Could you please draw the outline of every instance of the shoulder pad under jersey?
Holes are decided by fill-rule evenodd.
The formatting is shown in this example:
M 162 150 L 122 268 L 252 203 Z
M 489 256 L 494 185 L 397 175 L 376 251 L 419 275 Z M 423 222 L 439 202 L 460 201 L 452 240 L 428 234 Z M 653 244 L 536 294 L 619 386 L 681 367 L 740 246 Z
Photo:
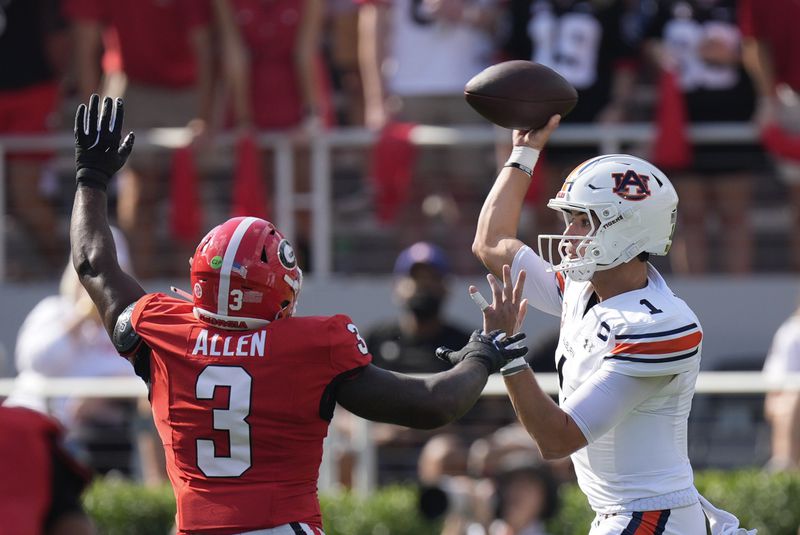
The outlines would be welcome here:
M 133 311 L 137 302 L 133 302 L 119 315 L 112 336 L 112 341 L 115 348 L 120 354 L 126 356 L 132 354 L 142 342 L 142 338 L 133 329 L 131 318 Z

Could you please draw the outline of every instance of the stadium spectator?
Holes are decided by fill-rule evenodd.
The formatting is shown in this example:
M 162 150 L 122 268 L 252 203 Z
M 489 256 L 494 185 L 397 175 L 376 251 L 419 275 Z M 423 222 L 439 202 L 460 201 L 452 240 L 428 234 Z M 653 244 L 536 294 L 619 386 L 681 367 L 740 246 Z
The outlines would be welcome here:
M 469 332 L 447 320 L 443 312 L 448 295 L 448 278 L 451 274 L 449 259 L 441 248 L 429 242 L 418 242 L 400 252 L 394 264 L 393 294 L 400 311 L 398 318 L 373 325 L 365 335 L 366 342 L 372 353 L 374 365 L 391 371 L 403 373 L 434 373 L 451 368 L 446 362 L 431 359 L 430 355 L 438 346 L 459 347 L 469 338 Z M 377 449 L 379 483 L 384 484 L 413 479 L 421 449 L 431 436 L 430 432 L 378 424 L 370 427 Z M 506 423 L 511 415 L 506 401 L 498 398 L 483 398 L 458 422 L 447 428 L 447 432 L 461 435 L 464 439 L 476 439 L 497 425 Z
M 247 135 L 254 130 L 274 130 L 302 137 L 310 135 L 331 121 L 328 87 L 322 60 L 321 45 L 325 3 L 321 0 L 283 0 L 268 2 L 253 0 L 214 0 L 215 11 L 222 40 L 223 66 L 230 91 L 233 123 L 242 135 Z M 309 267 L 310 212 L 307 208 L 292 216 L 297 218 L 297 249 L 300 265 Z M 310 159 L 307 147 L 296 149 L 294 175 L 295 191 L 305 193 L 310 189 Z M 267 151 L 263 173 L 271 177 L 273 166 L 272 153 Z M 250 210 L 249 214 L 269 215 L 270 211 L 265 205 L 260 211 Z M 268 203 L 266 196 L 260 202 Z
M 443 315 L 443 308 L 446 302 L 448 291 L 447 284 L 450 268 L 448 259 L 442 248 L 427 242 L 418 242 L 400 252 L 395 262 L 393 288 L 395 300 L 401 311 L 397 319 L 375 325 L 364 336 L 373 356 L 373 364 L 385 369 L 403 373 L 428 373 L 441 371 L 451 368 L 445 362 L 431 359 L 430 355 L 438 346 L 459 347 L 469 338 L 469 332 L 447 320 Z
M 771 440 L 772 454 L 767 466 L 771 470 L 800 470 L 800 391 L 768 391 L 765 401 L 765 417 L 772 429 Z M 763 372 L 768 376 L 779 380 L 788 373 L 800 373 L 800 310 L 798 310 L 783 323 L 775 334 L 772 345 L 764 365 Z
M 579 97 L 576 106 L 565 118 L 565 124 L 585 125 L 617 123 L 627 119 L 638 75 L 639 50 L 641 42 L 641 23 L 628 2 L 617 0 L 599 2 L 583 0 L 509 0 L 504 14 L 506 31 L 501 36 L 501 51 L 504 59 L 530 60 L 548 66 L 560 74 L 577 89 Z M 590 157 L 596 151 L 596 145 L 549 146 L 540 172 L 541 180 L 528 194 L 527 200 L 535 218 L 535 228 L 556 230 L 561 223 L 549 210 L 536 210 L 539 201 L 553 196 L 560 186 L 561 180 L 576 164 Z M 497 149 L 498 166 L 502 165 L 510 149 L 506 138 L 500 138 Z
M 495 1 L 489 0 L 421 1 L 402 0 L 397 2 L 362 2 L 359 24 L 361 66 L 366 104 L 366 126 L 379 129 L 392 119 L 431 124 L 454 124 L 473 123 L 480 118 L 463 102 L 463 86 L 468 79 L 489 65 L 494 52 L 491 37 L 496 19 Z
M 60 85 L 63 66 L 63 54 L 69 50 L 66 28 L 59 0 L 10 0 L 0 4 L 0 135 L 30 135 L 50 132 L 55 126 L 60 98 Z M 47 152 L 15 151 L 7 154 L 7 182 L 10 212 L 22 225 L 26 232 L 26 242 L 34 241 L 35 254 L 40 254 L 44 265 L 56 272 L 63 254 L 55 209 L 39 189 L 45 162 L 52 156 Z M 27 260 L 24 266 L 15 267 L 21 275 L 30 275 L 31 267 L 39 262 Z
M 579 485 L 596 514 L 590 535 L 635 531 L 659 531 L 665 535 L 705 533 L 707 516 L 713 533 L 751 533 L 739 528 L 735 516 L 712 507 L 695 489 L 687 449 L 687 423 L 700 364 L 702 329 L 693 311 L 669 289 L 658 271 L 648 262 L 650 255 L 665 255 L 670 247 L 679 199 L 667 176 L 650 163 L 628 155 L 601 155 L 579 165 L 566 179 L 562 190 L 546 205 L 564 215 L 564 234 L 539 234 L 539 255 L 516 238 L 521 206 L 538 156 L 560 121 L 556 114 L 541 131 L 513 131 L 514 149 L 487 197 L 477 225 L 473 251 L 493 274 L 502 275 L 505 290 L 493 279 L 494 297 L 507 293 L 513 273 L 523 285 L 523 302 L 562 319 L 560 340 L 556 355 L 559 384 L 559 405 L 541 389 L 528 363 L 521 358 L 501 369 L 517 417 L 535 441 L 544 459 L 572 458 Z M 506 323 L 485 322 L 484 329 L 498 327 L 510 333 L 519 327 L 510 321 Z
M 544 533 L 542 522 L 555 514 L 558 503 L 558 483 L 554 477 L 550 463 L 543 461 L 526 431 L 518 423 L 501 428 L 490 435 L 474 442 L 469 452 L 471 462 L 468 471 L 464 465 L 465 448 L 458 435 L 445 433 L 434 436 L 425 446 L 420 456 L 419 472 L 421 513 L 430 518 L 439 518 L 444 515 L 442 534 L 451 535 L 487 534 L 492 535 L 539 535 Z
M 744 38 L 744 54 L 745 64 L 755 83 L 758 94 L 758 107 L 755 118 L 762 130 L 762 140 L 777 164 L 778 175 L 788 188 L 789 196 L 787 205 L 791 215 L 791 228 L 796 228 L 800 223 L 800 65 L 796 60 L 800 51 L 800 34 L 795 23 L 800 15 L 800 5 L 795 0 L 771 0 L 767 2 L 756 2 L 752 0 L 741 0 L 740 11 L 740 24 Z M 795 232 L 789 232 L 790 250 L 790 267 L 795 270 L 800 269 L 800 239 Z
M 213 105 L 213 55 L 210 34 L 211 14 L 209 0 L 120 0 L 112 3 L 104 0 L 65 0 L 68 14 L 73 21 L 75 41 L 75 60 L 80 95 L 84 98 L 95 92 L 115 95 L 124 94 L 127 101 L 137 109 L 137 115 L 131 118 L 130 126 L 138 130 L 161 127 L 190 127 L 196 141 L 209 138 Z M 130 241 L 134 266 L 139 276 L 147 278 L 164 272 L 158 260 L 172 256 L 156 254 L 157 231 L 161 229 L 157 224 L 161 199 L 166 197 L 169 170 L 166 159 L 143 153 L 134 157 L 120 176 L 118 206 L 118 222 Z M 102 46 L 105 50 L 102 65 L 98 60 Z
M 475 499 L 477 490 L 472 479 L 467 476 L 467 449 L 460 435 L 449 433 L 441 433 L 431 437 L 425 444 L 420 453 L 418 463 L 418 478 L 420 486 L 420 509 L 423 516 L 442 521 L 441 535 L 462 535 L 470 532 L 471 527 L 475 522 L 475 506 L 480 503 Z
M 336 107 L 337 123 L 346 126 L 358 126 L 364 124 L 364 111 L 363 88 L 358 60 L 358 5 L 351 0 L 335 0 L 328 3 L 328 14 L 325 34 L 327 38 L 327 54 L 330 59 L 330 66 L 336 89 L 335 103 Z
M 464 83 L 492 62 L 495 51 L 492 37 L 497 22 L 498 4 L 497 0 L 399 0 L 390 2 L 367 0 L 361 2 L 359 18 L 359 55 L 365 103 L 365 123 L 368 128 L 382 131 L 383 139 L 395 135 L 409 139 L 410 129 L 397 129 L 397 123 L 455 126 L 484 124 L 483 119 L 466 104 L 463 97 Z M 480 177 L 494 168 L 491 151 L 477 147 L 425 147 L 412 159 L 403 158 L 398 148 L 396 158 L 391 153 L 386 156 L 390 168 L 402 165 L 410 168 L 402 176 L 406 184 L 398 185 L 397 172 L 392 176 L 376 164 L 371 176 L 378 199 L 397 190 L 397 208 L 387 222 L 393 224 L 400 240 L 407 243 L 422 238 L 435 240 L 444 244 L 457 272 L 474 269 L 474 260 L 468 254 L 468 242 L 462 233 L 453 231 L 462 221 L 470 221 L 477 212 L 479 200 L 474 193 L 480 186 Z
M 488 531 L 488 535 L 547 535 L 544 523 L 556 514 L 559 505 L 558 494 L 558 484 L 548 464 L 535 452 L 512 452 L 502 459 L 494 478 L 497 489 L 497 519 L 491 523 Z
M 675 0 L 668 2 L 659 2 L 648 29 L 649 49 L 662 76 L 674 76 L 685 104 L 688 124 L 700 124 L 710 122 L 747 122 L 755 110 L 755 90 L 742 64 L 741 37 L 737 24 L 736 3 L 732 0 Z M 681 164 L 677 162 L 656 162 L 674 177 L 674 184 L 681 200 L 681 210 L 672 257 L 672 266 L 676 272 L 698 274 L 714 269 L 743 275 L 751 270 L 753 242 L 749 216 L 755 171 L 762 170 L 763 155 L 759 146 L 751 144 L 702 144 L 693 147 L 691 157 Z M 719 220 L 719 235 L 709 240 L 709 223 L 715 215 Z M 720 266 L 709 265 L 712 258 L 720 258 Z
M 476 331 L 461 351 L 437 350 L 437 355 L 450 361 L 454 368 L 422 380 L 373 367 L 369 350 L 348 316 L 316 317 L 294 316 L 303 279 L 292 247 L 271 223 L 254 217 L 234 218 L 216 227 L 202 239 L 191 261 L 192 292 L 179 299 L 159 293 L 147 293 L 118 266 L 107 218 L 107 184 L 133 149 L 133 134 L 122 140 L 123 102 L 105 98 L 101 113 L 97 95 L 92 96 L 88 106 L 80 104 L 75 119 L 77 186 L 71 226 L 73 261 L 80 279 L 97 306 L 105 327 L 120 353 L 128 357 L 137 373 L 149 386 L 154 419 L 167 455 L 168 473 L 176 495 L 178 533 L 238 532 L 270 528 L 296 533 L 322 529 L 316 486 L 323 441 L 336 403 L 367 419 L 425 428 L 439 427 L 461 416 L 479 397 L 488 377 L 510 359 L 525 354 L 527 348 L 511 349 L 524 337 Z M 486 321 L 515 324 L 521 308 L 519 287 L 484 310 Z
M 16 362 L 18 374 L 7 403 L 30 408 L 50 415 L 58 420 L 66 431 L 66 438 L 71 447 L 79 451 L 83 461 L 95 471 L 103 474 L 113 470 L 130 476 L 133 450 L 132 424 L 135 406 L 131 401 L 77 396 L 48 398 L 39 390 L 43 380 L 49 378 L 112 377 L 134 377 L 134 372 L 129 363 L 119 359 L 113 346 L 105 333 L 98 312 L 81 284 L 70 261 L 64 270 L 59 287 L 59 294 L 46 297 L 35 306 L 26 317 L 18 333 L 16 345 Z M 114 229 L 117 257 L 126 271 L 131 272 L 129 256 L 122 233 Z
M 3 522 L 0 532 L 11 534 L 50 535 L 91 535 L 95 533 L 92 522 L 83 510 L 80 497 L 91 477 L 88 471 L 73 460 L 63 447 L 61 427 L 53 419 L 30 409 L 5 405 L 0 407 L 0 468 L 4 476 L 0 479 L 0 512 Z

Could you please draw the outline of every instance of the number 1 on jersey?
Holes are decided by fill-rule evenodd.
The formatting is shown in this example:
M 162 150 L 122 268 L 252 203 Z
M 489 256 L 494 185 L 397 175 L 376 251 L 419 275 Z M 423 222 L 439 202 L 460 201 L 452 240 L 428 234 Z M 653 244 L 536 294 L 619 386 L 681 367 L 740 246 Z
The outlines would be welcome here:
M 239 477 L 251 467 L 250 424 L 245 420 L 250 414 L 252 378 L 241 366 L 218 366 L 212 365 L 206 367 L 198 376 L 196 386 L 196 399 L 201 400 L 209 400 L 214 398 L 215 390 L 217 386 L 226 386 L 230 388 L 228 408 L 212 409 L 213 429 L 228 431 L 230 446 L 229 456 L 217 456 L 215 442 L 210 439 L 196 439 L 198 467 L 206 477 Z

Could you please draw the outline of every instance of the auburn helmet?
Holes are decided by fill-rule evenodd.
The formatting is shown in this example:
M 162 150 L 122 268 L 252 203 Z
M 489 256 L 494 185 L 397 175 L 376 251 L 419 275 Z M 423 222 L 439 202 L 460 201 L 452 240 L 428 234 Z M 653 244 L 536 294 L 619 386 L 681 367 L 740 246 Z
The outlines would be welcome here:
M 293 248 L 272 223 L 255 217 L 238 217 L 231 219 L 211 230 L 200 242 L 191 260 L 191 282 L 195 316 L 203 322 L 216 327 L 247 330 L 263 327 L 271 321 L 292 315 L 295 310 L 302 283 L 302 272 L 298 266 Z
M 610 269 L 631 260 L 644 251 L 654 255 L 666 255 L 670 248 L 676 224 L 678 197 L 673 186 L 662 171 L 644 159 L 622 154 L 612 154 L 593 158 L 582 163 L 571 172 L 560 191 L 546 204 L 550 208 L 562 212 L 568 225 L 570 216 L 576 212 L 588 213 L 592 228 L 586 236 L 552 235 L 539 235 L 539 254 L 552 265 L 552 271 L 563 272 L 573 280 L 585 281 L 591 279 L 595 272 Z M 580 252 L 578 257 L 567 254 L 567 246 L 570 241 L 578 243 L 575 249 Z M 554 251 L 559 252 L 559 262 L 554 261 Z

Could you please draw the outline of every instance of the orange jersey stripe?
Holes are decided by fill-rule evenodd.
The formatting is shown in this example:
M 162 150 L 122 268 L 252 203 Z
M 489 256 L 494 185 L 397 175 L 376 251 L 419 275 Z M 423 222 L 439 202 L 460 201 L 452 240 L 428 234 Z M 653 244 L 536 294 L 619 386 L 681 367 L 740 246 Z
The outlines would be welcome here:
M 557 281 L 558 286 L 561 291 L 562 295 L 563 294 L 565 286 L 565 280 L 563 274 L 560 272 L 556 272 L 555 274 Z
M 634 354 L 665 354 L 688 350 L 697 346 L 702 339 L 702 332 L 698 331 L 681 337 L 655 342 L 633 343 L 628 342 L 617 344 L 611 352 L 611 354 L 631 353 Z
M 649 511 L 643 513 L 641 524 L 634 533 L 634 535 L 654 535 L 657 527 L 658 521 L 661 515 L 662 511 Z

